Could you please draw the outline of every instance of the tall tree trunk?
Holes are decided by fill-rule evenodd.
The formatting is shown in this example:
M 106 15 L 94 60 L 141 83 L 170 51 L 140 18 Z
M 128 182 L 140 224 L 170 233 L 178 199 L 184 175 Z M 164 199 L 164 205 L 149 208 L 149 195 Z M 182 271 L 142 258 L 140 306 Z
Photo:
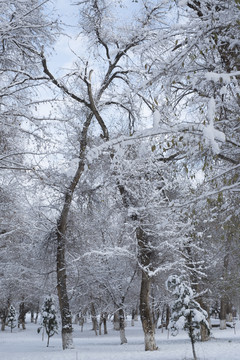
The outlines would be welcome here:
M 136 231 L 137 241 L 138 239 L 139 256 L 139 260 L 142 267 L 141 292 L 140 290 L 140 316 L 141 318 L 145 341 L 145 351 L 149 351 L 158 350 L 155 342 L 155 331 L 150 302 L 151 279 L 148 274 L 145 268 L 149 267 L 150 263 L 151 250 L 149 249 L 148 242 L 148 238 L 146 234 L 141 227 L 138 227 Z
M 71 315 L 67 290 L 67 282 L 66 261 L 65 257 L 66 253 L 66 234 L 68 217 L 70 208 L 75 190 L 78 184 L 82 174 L 84 170 L 85 160 L 85 153 L 87 142 L 87 134 L 93 115 L 94 114 L 90 114 L 83 125 L 83 129 L 81 134 L 80 147 L 79 161 L 77 170 L 70 185 L 69 186 L 65 194 L 64 202 L 61 214 L 57 224 L 56 238 L 57 240 L 57 254 L 56 258 L 57 270 L 57 284 L 59 303 L 60 310 L 62 323 L 62 344 L 63 350 L 73 348 L 72 329 L 72 319 Z

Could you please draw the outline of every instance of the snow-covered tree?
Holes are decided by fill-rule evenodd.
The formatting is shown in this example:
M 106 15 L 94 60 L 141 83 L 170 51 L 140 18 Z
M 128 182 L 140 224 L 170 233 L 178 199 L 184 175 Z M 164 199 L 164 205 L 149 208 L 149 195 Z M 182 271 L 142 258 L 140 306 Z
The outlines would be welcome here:
M 47 342 L 47 347 L 49 346 L 49 342 L 50 338 L 51 337 L 58 332 L 58 329 L 57 314 L 56 310 L 52 296 L 47 296 L 44 301 L 44 303 L 42 307 L 42 323 L 43 331 L 45 330 L 48 337 Z
M 134 123 L 140 111 L 143 100 L 134 92 L 132 84 L 142 79 L 140 55 L 138 49 L 146 43 L 149 38 L 154 38 L 153 28 L 162 16 L 162 10 L 166 8 L 164 2 L 159 4 L 148 1 L 142 5 L 138 18 L 131 12 L 131 18 L 127 18 L 125 15 L 131 7 L 128 2 L 124 0 L 124 7 L 118 2 L 97 0 L 76 2 L 79 10 L 79 32 L 88 48 L 79 52 L 70 72 L 60 81 L 49 68 L 47 58 L 42 50 L 41 55 L 42 64 L 44 75 L 54 87 L 61 91 L 71 104 L 68 108 L 68 117 L 74 129 L 74 133 L 70 140 L 74 142 L 73 149 L 75 153 L 67 152 L 67 158 L 75 159 L 74 168 L 68 178 L 64 177 L 63 192 L 61 196 L 62 204 L 60 213 L 56 221 L 56 229 L 54 238 L 57 242 L 56 262 L 57 266 L 57 285 L 62 323 L 62 329 L 63 349 L 73 347 L 72 334 L 72 327 L 67 285 L 66 266 L 66 253 L 67 243 L 66 234 L 69 217 L 69 212 L 74 200 L 75 193 L 86 167 L 86 152 L 91 144 L 89 137 L 91 131 L 99 135 L 98 143 L 101 144 L 119 136 L 118 124 L 123 132 L 132 134 L 134 130 Z M 69 125 L 66 130 L 64 136 L 68 135 Z
M 209 324 L 207 320 L 208 315 L 206 311 L 202 309 L 200 305 L 194 298 L 195 295 L 191 287 L 180 277 L 176 275 L 170 275 L 166 283 L 167 289 L 171 292 L 175 299 L 172 306 L 172 310 L 171 319 L 169 325 L 173 335 L 177 335 L 179 329 L 183 329 L 187 331 L 191 341 L 193 354 L 195 360 L 197 359 L 194 345 L 200 334 L 200 329 L 201 325 L 205 326 L 208 330 L 210 335 Z
M 223 168 L 227 169 L 228 176 L 232 178 L 232 184 L 227 186 L 223 182 L 219 184 L 218 189 L 229 190 L 239 188 L 239 137 L 238 117 L 240 103 L 239 88 L 239 19 L 240 9 L 238 0 L 202 0 L 181 1 L 176 0 L 176 16 L 165 33 L 166 39 L 164 45 L 162 41 L 163 33 L 159 38 L 159 42 L 155 43 L 154 52 L 151 48 L 149 55 L 145 52 L 146 62 L 150 63 L 149 78 L 154 87 L 153 90 L 155 97 L 160 100 L 158 106 L 163 117 L 171 106 L 185 128 L 184 131 L 192 133 L 192 141 L 197 135 L 199 147 L 198 151 L 202 153 L 202 160 L 205 165 L 220 170 L 218 175 L 222 180 L 226 173 Z M 156 59 L 156 53 L 159 45 L 159 52 L 168 50 L 166 58 Z M 162 101 L 163 96 L 167 101 Z
M 0 166 L 1 170 L 0 181 L 0 235 L 1 263 L 0 272 L 1 302 L 5 307 L 9 301 L 20 302 L 29 295 L 28 290 L 33 288 L 34 278 L 30 262 L 35 260 L 29 256 L 28 251 L 33 249 L 29 234 L 34 227 L 32 222 L 28 220 L 26 226 L 26 220 L 29 209 L 25 212 L 27 200 L 24 193 L 24 188 L 27 184 L 34 168 L 33 163 L 34 150 L 30 143 L 33 139 L 37 139 L 35 132 L 40 123 L 34 123 L 34 117 L 31 110 L 38 85 L 44 81 L 39 64 L 39 55 L 42 45 L 53 44 L 55 24 L 46 9 L 48 1 L 31 0 L 21 1 L 14 0 L 9 3 L 0 2 L 0 125 Z M 30 187 L 28 187 L 27 198 L 30 197 Z M 26 161 L 27 156 L 30 160 Z

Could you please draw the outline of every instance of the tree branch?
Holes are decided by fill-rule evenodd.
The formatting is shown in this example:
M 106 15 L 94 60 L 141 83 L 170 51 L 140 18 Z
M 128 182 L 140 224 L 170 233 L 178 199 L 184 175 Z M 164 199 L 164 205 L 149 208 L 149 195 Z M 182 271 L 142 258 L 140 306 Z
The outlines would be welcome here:
M 60 83 L 49 70 L 48 68 L 46 59 L 44 55 L 43 50 L 40 55 L 42 60 L 42 64 L 44 73 L 46 74 L 53 84 L 57 86 L 60 89 L 66 94 L 70 96 L 70 97 L 78 102 L 83 104 L 92 110 L 91 107 L 91 105 L 85 100 L 79 97 L 73 93 L 68 90 L 66 86 Z

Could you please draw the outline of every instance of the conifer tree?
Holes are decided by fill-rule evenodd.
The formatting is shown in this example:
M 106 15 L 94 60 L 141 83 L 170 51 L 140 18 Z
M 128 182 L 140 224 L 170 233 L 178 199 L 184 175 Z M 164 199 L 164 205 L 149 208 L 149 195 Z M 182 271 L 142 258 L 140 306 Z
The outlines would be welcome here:
M 14 327 L 15 328 L 16 325 L 14 324 L 16 320 L 16 311 L 13 305 L 10 305 L 8 315 L 8 325 L 9 325 L 11 329 L 11 333 Z
M 56 332 L 57 334 L 58 326 L 57 320 L 56 309 L 53 300 L 51 296 L 47 296 L 42 307 L 42 327 L 45 328 L 46 333 L 48 337 L 47 344 L 47 348 L 49 345 L 50 336 L 51 338 Z
M 179 329 L 182 328 L 188 332 L 189 337 L 191 341 L 194 360 L 196 360 L 195 342 L 199 338 L 201 325 L 205 326 L 210 334 L 209 325 L 207 319 L 208 315 L 206 311 L 202 309 L 200 305 L 194 298 L 194 293 L 191 287 L 177 275 L 173 275 L 168 278 L 166 286 L 168 290 L 172 292 L 172 293 L 175 298 L 172 308 L 172 312 L 171 319 L 169 326 L 173 335 L 177 335 Z

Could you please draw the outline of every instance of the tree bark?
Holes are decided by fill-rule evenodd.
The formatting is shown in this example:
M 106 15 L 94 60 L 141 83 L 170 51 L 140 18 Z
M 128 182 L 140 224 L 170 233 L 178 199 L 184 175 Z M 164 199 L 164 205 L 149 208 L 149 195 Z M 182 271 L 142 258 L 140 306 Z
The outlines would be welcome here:
M 9 301 L 6 307 L 5 307 L 0 310 L 1 326 L 1 331 L 4 331 L 5 329 L 5 325 L 6 327 L 8 313 L 10 305 Z
M 25 322 L 25 318 L 27 311 L 25 308 L 25 306 L 24 302 L 21 302 L 19 306 L 19 310 L 18 323 L 18 327 L 19 329 L 21 325 L 22 327 L 23 331 L 24 330 L 26 329 Z
M 103 323 L 104 333 L 105 334 L 109 333 L 107 331 L 107 312 L 102 312 L 100 317 L 99 328 L 99 335 L 101 335 L 101 327 Z
M 131 322 L 131 326 L 134 326 L 135 316 L 135 309 L 132 309 L 132 315 Z
M 93 326 L 92 329 L 95 333 L 97 335 L 98 335 L 97 333 L 98 327 L 98 323 L 96 314 L 95 307 L 93 302 L 91 302 L 91 310 L 92 326 Z
M 198 360 L 197 359 L 195 348 L 194 332 L 194 328 L 192 326 L 192 316 L 190 311 L 190 314 L 188 316 L 188 322 L 189 326 L 188 328 L 189 336 L 191 341 L 193 356 L 194 360 Z
M 151 281 L 147 273 L 143 270 L 142 271 L 141 289 L 140 294 L 140 315 L 142 323 L 142 327 L 144 332 L 145 342 L 145 351 L 150 351 L 157 350 L 157 347 L 155 341 L 155 332 L 150 305 L 149 297 L 150 291 Z
M 144 332 L 145 344 L 145 351 L 150 351 L 157 350 L 155 339 L 155 330 L 150 303 L 150 299 L 151 279 L 147 272 L 146 267 L 149 267 L 150 263 L 151 250 L 149 250 L 148 243 L 148 238 L 146 234 L 141 227 L 138 227 L 136 233 L 137 238 L 138 242 L 139 254 L 139 260 L 142 267 L 141 292 L 140 290 L 140 315 L 142 323 L 142 327 Z
M 119 331 L 120 329 L 119 314 L 118 312 L 115 312 L 113 318 L 113 324 L 114 330 Z
M 204 342 L 209 340 L 209 335 L 210 335 L 209 331 L 204 324 L 201 324 L 200 329 L 200 333 L 201 341 Z M 197 300 L 201 307 L 203 309 L 207 312 L 208 316 L 207 320 L 209 324 L 209 328 L 210 326 L 209 308 L 209 306 L 205 303 L 207 302 L 203 300 L 201 296 L 200 298 L 197 299 Z
M 66 245 L 65 240 L 65 236 L 58 230 L 57 237 L 57 244 L 58 242 L 57 251 L 57 285 L 59 304 L 61 316 L 62 324 L 62 344 L 63 350 L 73 348 L 72 329 L 72 319 L 69 304 L 67 289 L 67 277 L 66 270 L 65 249 Z M 59 230 L 59 225 L 58 228 Z
M 227 302 L 225 296 L 223 296 L 221 297 L 220 306 L 220 329 L 222 330 L 226 329 L 226 314 Z
M 119 321 L 120 333 L 120 337 L 121 345 L 127 343 L 127 339 L 125 335 L 125 320 L 123 307 L 120 307 L 119 310 Z
M 170 321 L 170 307 L 167 303 L 166 308 L 166 324 L 165 327 L 167 331 L 169 323 Z

